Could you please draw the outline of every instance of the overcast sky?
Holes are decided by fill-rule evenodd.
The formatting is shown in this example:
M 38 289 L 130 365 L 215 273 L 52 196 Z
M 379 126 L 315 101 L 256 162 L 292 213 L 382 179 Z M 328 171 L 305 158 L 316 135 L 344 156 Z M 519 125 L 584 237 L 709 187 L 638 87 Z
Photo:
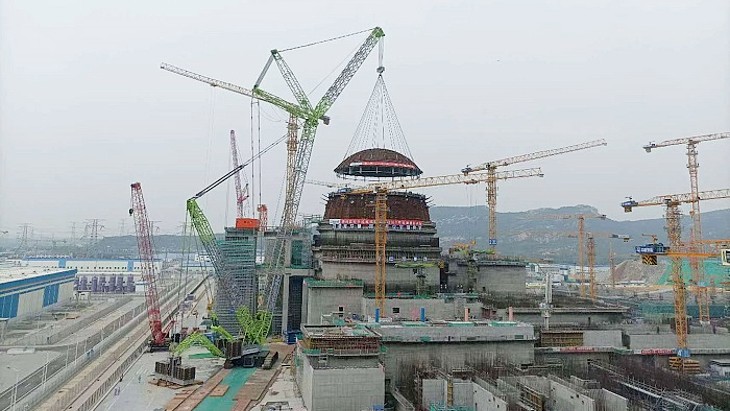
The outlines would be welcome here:
M 605 137 L 609 146 L 517 165 L 512 168 L 542 167 L 545 177 L 501 182 L 498 212 L 589 203 L 613 219 L 660 218 L 661 208 L 647 208 L 625 215 L 618 204 L 628 195 L 641 199 L 660 194 L 689 192 L 685 147 L 676 146 L 645 153 L 641 146 L 652 141 L 730 130 L 730 1 L 294 1 L 280 2 L 210 1 L 120 2 L 3 0 L 0 5 L 0 229 L 16 233 L 18 223 L 31 222 L 37 233 L 70 233 L 71 222 L 95 218 L 105 219 L 104 235 L 117 235 L 122 219 L 129 229 L 129 183 L 141 180 L 151 219 L 160 220 L 161 232 L 173 232 L 185 217 L 185 200 L 230 168 L 228 130 L 237 129 L 243 158 L 250 158 L 250 99 L 159 70 L 162 61 L 248 87 L 254 84 L 272 48 L 282 49 L 378 26 L 385 30 L 385 79 L 414 158 L 426 175 L 454 174 L 466 165 Z M 334 180 L 333 168 L 342 160 L 376 79 L 377 53 L 372 54 L 330 111 L 332 124 L 319 128 L 308 176 L 313 179 Z M 283 54 L 306 89 L 317 101 L 339 71 L 338 67 L 366 36 L 360 35 Z M 700 189 L 730 188 L 730 140 L 699 144 Z M 281 208 L 286 149 L 282 144 L 264 156 L 262 164 L 263 200 L 273 212 Z M 236 217 L 231 184 L 208 194 L 201 203 L 217 231 Z M 454 187 L 423 189 L 435 205 L 483 205 L 484 187 Z M 262 145 L 266 145 L 285 133 L 286 114 L 266 104 L 262 112 Z M 322 214 L 326 188 L 307 185 L 299 212 Z M 268 90 L 293 101 L 277 70 L 273 67 L 262 85 Z M 703 211 L 729 207 L 729 200 L 702 203 Z

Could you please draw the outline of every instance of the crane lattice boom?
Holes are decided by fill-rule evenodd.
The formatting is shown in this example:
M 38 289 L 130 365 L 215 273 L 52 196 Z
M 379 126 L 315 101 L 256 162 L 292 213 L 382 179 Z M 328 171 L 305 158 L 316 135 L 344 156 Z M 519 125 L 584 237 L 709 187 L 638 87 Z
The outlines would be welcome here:
M 248 185 L 245 186 L 245 191 L 242 185 L 241 176 L 241 171 L 237 171 L 234 176 L 235 188 L 236 195 L 237 215 L 238 218 L 244 218 L 244 205 L 245 201 L 248 197 Z M 234 169 L 238 169 L 240 164 L 240 160 L 239 158 L 235 130 L 230 130 L 230 140 L 232 163 Z
M 651 152 L 652 149 L 677 145 L 697 144 L 697 143 L 716 140 L 722 139 L 726 139 L 730 138 L 730 132 L 720 132 L 722 133 L 717 133 L 674 139 L 672 139 L 657 143 L 652 142 L 642 147 L 648 152 Z
M 157 278 L 154 267 L 154 251 L 152 243 L 152 239 L 151 224 L 149 220 L 143 195 L 140 182 L 131 184 L 131 204 L 130 213 L 133 217 L 134 221 L 141 264 L 141 271 L 145 286 L 145 294 L 148 320 L 150 329 L 152 336 L 152 342 L 156 345 L 164 345 L 166 337 L 163 331 L 157 288 Z
M 389 191 L 438 186 L 461 184 L 477 184 L 486 182 L 489 177 L 487 173 L 478 173 L 466 176 L 462 174 L 458 174 L 418 178 L 409 180 L 399 180 L 384 182 L 372 183 L 362 187 L 354 188 L 353 192 L 372 192 L 379 188 L 384 189 Z M 531 177 L 543 177 L 544 175 L 540 168 L 528 168 L 530 169 L 510 170 L 496 173 L 496 178 L 500 180 Z
M 491 168 L 507 166 L 517 163 L 525 162 L 548 157 L 575 151 L 582 150 L 599 146 L 604 146 L 608 144 L 604 139 L 600 139 L 575 145 L 552 149 L 521 155 L 504 158 L 504 159 L 489 161 L 473 167 L 468 166 L 461 171 L 465 174 L 486 170 Z
M 698 192 L 696 197 L 691 193 L 673 194 L 669 195 L 657 196 L 644 200 L 636 201 L 630 198 L 621 204 L 624 208 L 625 212 L 631 212 L 633 207 L 653 206 L 662 205 L 669 201 L 672 201 L 680 203 L 690 203 L 696 200 L 706 200 L 730 198 L 730 189 L 721 189 L 717 190 L 711 190 Z

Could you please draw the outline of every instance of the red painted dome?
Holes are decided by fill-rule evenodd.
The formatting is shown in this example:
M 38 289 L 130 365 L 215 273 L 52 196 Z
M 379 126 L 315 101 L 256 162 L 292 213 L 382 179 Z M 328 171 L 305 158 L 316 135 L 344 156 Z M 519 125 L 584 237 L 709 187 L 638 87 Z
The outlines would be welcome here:
M 343 175 L 359 177 L 374 177 L 379 178 L 419 176 L 423 171 L 409 158 L 402 154 L 392 150 L 380 148 L 371 148 L 354 153 L 341 162 L 334 170 L 338 175 Z

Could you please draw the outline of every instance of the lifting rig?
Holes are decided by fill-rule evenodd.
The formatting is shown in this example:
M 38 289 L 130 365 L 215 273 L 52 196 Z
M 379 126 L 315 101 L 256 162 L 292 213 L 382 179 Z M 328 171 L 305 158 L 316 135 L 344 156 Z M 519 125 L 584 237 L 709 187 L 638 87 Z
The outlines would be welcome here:
M 697 153 L 696 145 L 703 142 L 730 138 L 730 132 L 724 132 L 669 140 L 658 143 L 652 142 L 642 147 L 649 153 L 652 149 L 677 145 L 686 145 L 687 149 L 688 162 L 687 166 L 689 173 L 690 180 L 691 208 L 690 215 L 692 219 L 692 224 L 690 240 L 690 247 L 696 248 L 699 243 L 702 239 L 701 230 L 701 224 L 700 201 L 698 183 L 698 172 L 699 164 L 697 158 Z M 690 266 L 694 282 L 698 285 L 695 289 L 695 294 L 698 301 L 700 314 L 700 322 L 703 324 L 709 324 L 709 297 L 707 296 L 706 289 L 700 286 L 704 281 L 704 268 L 700 259 L 695 256 L 690 256 Z
M 238 218 L 244 218 L 244 203 L 249 196 L 248 193 L 248 184 L 242 187 L 242 181 L 241 177 L 242 173 L 238 172 L 234 176 L 236 198 L 237 214 Z M 235 131 L 231 129 L 230 134 L 230 140 L 232 163 L 233 168 L 238 168 L 240 161 L 238 153 L 238 148 Z
M 585 219 L 606 219 L 606 215 L 602 214 L 594 214 L 583 213 L 579 214 L 564 214 L 541 216 L 540 219 L 555 219 L 570 220 L 575 219 L 578 223 L 578 262 L 580 286 L 580 297 L 586 297 L 585 280 L 585 266 L 584 261 L 586 256 L 585 247 L 588 243 L 586 240 L 585 223 Z M 591 278 L 591 284 L 593 284 L 593 278 Z
M 374 223 L 375 233 L 376 268 L 375 275 L 375 289 L 376 307 L 380 309 L 381 314 L 385 312 L 386 274 L 386 266 L 387 221 L 387 196 L 389 192 L 400 190 L 459 184 L 473 184 L 484 183 L 493 178 L 501 180 L 530 177 L 543 177 L 540 167 L 531 169 L 514 170 L 499 172 L 492 175 L 485 173 L 477 173 L 469 175 L 458 174 L 429 177 L 409 180 L 398 180 L 387 182 L 379 182 L 352 189 L 344 188 L 344 192 L 355 194 L 375 193 L 375 219 Z
M 681 245 L 681 232 L 673 232 L 680 229 L 679 221 L 675 224 L 670 218 L 680 218 L 679 206 L 684 203 L 696 204 L 700 201 L 730 198 L 730 189 L 722 189 L 701 192 L 656 196 L 646 200 L 636 201 L 630 197 L 621 204 L 625 212 L 632 212 L 633 208 L 639 207 L 665 205 L 667 209 L 666 214 L 666 226 L 670 247 L 677 247 Z M 691 264 L 692 280 L 700 314 L 700 323 L 709 323 L 709 297 L 703 279 L 697 278 L 698 271 Z M 647 253 L 642 251 L 641 256 L 643 264 L 657 265 L 657 254 L 664 254 L 655 252 Z M 693 252 L 689 253 L 690 261 L 695 260 L 699 261 L 699 246 L 704 241 L 698 238 L 691 247 L 697 248 Z M 675 262 L 675 258 L 681 257 L 676 255 L 672 260 L 673 280 L 676 269 L 677 278 L 681 278 L 681 262 Z M 663 247 L 661 243 L 657 244 L 654 239 L 654 248 Z M 680 292 L 684 293 L 684 289 Z
M 515 156 L 488 162 L 472 167 L 468 166 L 461 170 L 464 175 L 474 172 L 485 171 L 492 177 L 487 180 L 487 199 L 489 218 L 489 243 L 490 249 L 494 252 L 496 248 L 497 242 L 496 208 L 497 198 L 497 180 L 495 174 L 498 167 L 503 167 L 518 163 L 526 162 L 576 151 L 607 145 L 605 140 L 601 139 L 580 144 Z
M 151 336 L 149 347 L 150 351 L 169 349 L 170 343 L 169 332 L 175 321 L 170 321 L 163 330 L 157 287 L 157 276 L 154 269 L 154 252 L 152 241 L 151 223 L 149 220 L 140 182 L 131 183 L 131 205 L 129 211 L 134 220 L 141 265 L 141 271 L 145 286 L 145 294 L 147 313 Z
M 310 161 L 319 120 L 329 125 L 329 118 L 326 114 L 376 45 L 380 44 L 381 49 L 379 65 L 377 71 L 381 73 L 384 69 L 382 65 L 382 39 L 385 35 L 381 28 L 375 27 L 316 105 L 312 105 L 300 84 L 278 50 L 272 50 L 270 57 L 252 90 L 229 83 L 203 76 L 163 63 L 162 69 L 240 94 L 268 102 L 288 112 L 292 119 L 300 119 L 304 121 L 302 134 L 297 143 L 295 161 L 288 165 L 287 175 L 290 176 L 287 186 L 284 207 L 278 232 L 274 243 L 272 259 L 267 270 L 268 289 L 266 303 L 267 309 L 270 313 L 275 309 L 281 286 L 285 261 L 286 244 L 293 230 Z M 287 84 L 296 98 L 296 105 L 265 91 L 260 88 L 261 83 L 272 62 L 275 62 Z M 289 129 L 294 128 L 290 120 Z
M 664 205 L 667 236 L 669 243 L 669 247 L 665 247 L 662 243 L 657 243 L 657 235 L 647 234 L 652 237 L 652 243 L 636 247 L 637 253 L 641 255 L 643 264 L 657 265 L 657 255 L 668 255 L 671 260 L 671 275 L 674 298 L 675 324 L 675 330 L 677 338 L 677 356 L 669 360 L 672 368 L 682 371 L 694 371 L 697 367 L 696 363 L 688 359 L 690 354 L 687 344 L 687 325 L 686 292 L 685 283 L 681 272 L 682 264 L 681 257 L 700 257 L 709 255 L 698 253 L 695 249 L 688 252 L 682 252 L 683 244 L 681 238 L 681 213 L 678 207 L 683 203 L 690 203 L 698 199 L 704 200 L 730 198 L 730 189 L 699 192 L 695 194 L 690 193 L 658 196 L 646 200 L 636 201 L 630 197 L 621 204 L 625 212 L 632 212 L 633 208 L 638 207 Z M 707 307 L 708 316 L 709 321 L 709 307 Z M 702 303 L 698 300 L 698 305 Z

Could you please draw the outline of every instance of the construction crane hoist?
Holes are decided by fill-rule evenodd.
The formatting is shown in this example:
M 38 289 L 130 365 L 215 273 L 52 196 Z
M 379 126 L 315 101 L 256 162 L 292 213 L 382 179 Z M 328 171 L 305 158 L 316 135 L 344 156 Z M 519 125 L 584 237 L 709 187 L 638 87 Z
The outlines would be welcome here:
M 381 27 L 375 27 L 316 105 L 312 105 L 302 87 L 278 50 L 272 50 L 271 55 L 252 90 L 229 83 L 207 77 L 163 63 L 161 65 L 162 69 L 240 94 L 266 101 L 290 113 L 292 119 L 300 119 L 304 122 L 302 132 L 297 144 L 295 159 L 288 167 L 287 174 L 291 177 L 287 183 L 284 207 L 279 228 L 279 232 L 274 241 L 272 257 L 267 272 L 268 291 L 266 304 L 269 311 L 274 311 L 279 294 L 283 275 L 285 246 L 293 230 L 310 161 L 318 125 L 320 121 L 329 124 L 329 118 L 326 114 L 343 91 L 375 46 L 380 44 L 378 72 L 383 73 L 381 39 L 385 36 Z M 296 99 L 296 105 L 265 91 L 260 87 L 266 72 L 274 61 Z M 294 128 L 290 120 L 289 129 Z
M 506 158 L 487 162 L 473 167 L 467 166 L 460 171 L 465 175 L 475 172 L 485 171 L 493 177 L 487 180 L 487 201 L 489 217 L 489 246 L 492 251 L 496 251 L 497 241 L 496 207 L 497 201 L 497 179 L 495 175 L 497 168 L 508 166 L 513 164 L 525 162 L 595 147 L 608 145 L 605 140 L 601 139 L 579 144 L 521 155 Z
M 681 240 L 681 214 L 679 205 L 692 202 L 696 199 L 705 200 L 730 198 L 730 189 L 699 192 L 695 194 L 690 193 L 656 196 L 649 199 L 637 201 L 630 197 L 620 204 L 625 212 L 632 212 L 633 208 L 640 207 L 664 205 L 667 236 L 669 245 L 658 242 L 656 234 L 642 234 L 652 238 L 652 243 L 636 246 L 634 251 L 641 256 L 643 264 L 656 265 L 658 255 L 668 256 L 671 260 L 671 280 L 674 294 L 675 330 L 677 338 L 677 356 L 671 359 L 670 364 L 673 368 L 682 371 L 695 372 L 699 365 L 694 361 L 688 360 L 690 353 L 687 342 L 688 323 L 687 318 L 685 281 L 681 273 L 682 265 L 682 257 L 702 257 L 696 250 L 686 249 Z M 706 290 L 696 290 L 701 294 L 706 294 Z M 697 299 L 699 307 L 704 299 Z M 709 305 L 706 310 L 709 321 Z
M 458 184 L 474 184 L 483 183 L 494 178 L 501 180 L 530 177 L 542 177 L 543 173 L 540 168 L 527 169 L 498 172 L 492 175 L 485 173 L 478 173 L 467 175 L 460 174 L 418 178 L 410 180 L 398 180 L 386 182 L 378 182 L 355 188 L 342 188 L 341 191 L 353 194 L 375 194 L 375 217 L 374 221 L 375 237 L 375 258 L 376 262 L 375 287 L 376 306 L 383 314 L 385 307 L 386 277 L 386 249 L 388 225 L 387 220 L 388 211 L 387 202 L 387 196 L 389 192 L 400 190 Z
M 135 227 L 141 266 L 141 272 L 144 284 L 147 313 L 151 336 L 149 343 L 149 351 L 168 350 L 170 343 L 169 332 L 175 321 L 170 321 L 164 329 L 160 309 L 157 286 L 158 273 L 155 273 L 154 252 L 152 241 L 152 231 L 151 223 L 148 217 L 145 201 L 142 192 L 141 184 L 136 182 L 131 184 L 131 196 L 129 213 L 133 218 Z
M 690 234 L 690 247 L 695 247 L 702 240 L 700 202 L 698 182 L 698 173 L 699 163 L 697 158 L 698 154 L 696 147 L 698 143 L 723 139 L 730 139 L 730 132 L 724 132 L 720 133 L 716 133 L 668 140 L 658 143 L 651 142 L 643 147 L 647 153 L 650 153 L 653 149 L 677 145 L 685 145 L 687 149 L 687 157 L 688 159 L 687 168 L 689 172 L 690 183 L 691 207 L 690 215 L 692 220 L 692 225 Z M 709 324 L 709 297 L 702 287 L 695 287 L 695 293 L 698 300 L 700 311 L 700 322 L 703 324 Z M 704 268 L 700 258 L 694 256 L 690 256 L 690 267 L 694 281 L 697 285 L 704 281 Z

